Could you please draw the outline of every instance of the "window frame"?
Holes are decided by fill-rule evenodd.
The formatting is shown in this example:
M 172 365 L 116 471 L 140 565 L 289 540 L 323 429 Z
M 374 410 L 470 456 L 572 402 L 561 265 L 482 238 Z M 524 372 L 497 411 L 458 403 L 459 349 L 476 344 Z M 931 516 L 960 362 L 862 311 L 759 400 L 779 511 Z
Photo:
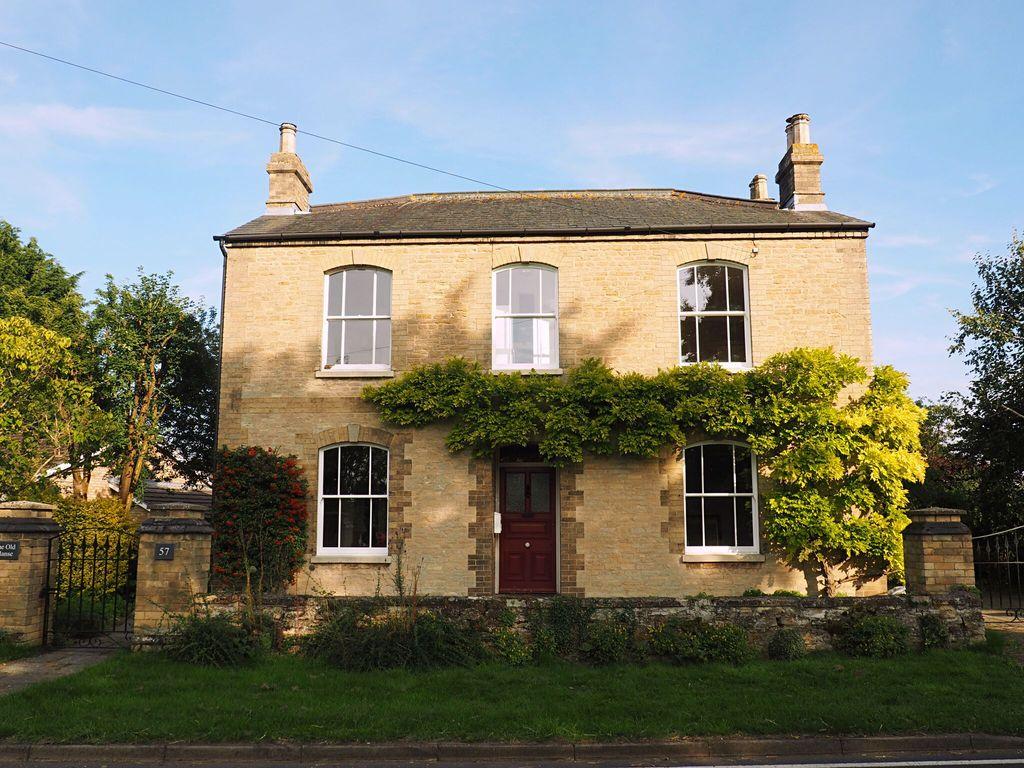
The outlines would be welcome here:
M 372 265 L 350 265 L 329 271 L 324 273 L 323 302 L 323 313 L 320 368 L 324 371 L 371 371 L 388 372 L 392 371 L 393 357 L 393 297 L 394 275 L 392 271 L 385 268 Z M 389 363 L 328 363 L 328 342 L 330 321 L 362 320 L 373 321 L 371 341 L 372 356 L 376 356 L 377 321 L 386 320 L 392 325 L 388 349 Z M 345 315 L 347 278 L 343 275 L 358 270 L 373 272 L 373 315 Z M 377 315 L 377 283 L 380 273 L 386 273 L 391 276 L 389 302 L 392 312 L 386 315 Z M 342 274 L 342 315 L 329 315 L 329 300 L 331 279 Z M 343 321 L 341 343 L 341 351 L 344 356 L 345 325 Z
M 684 460 L 683 483 L 683 510 L 684 554 L 699 555 L 760 555 L 759 508 L 758 471 L 756 455 L 749 445 L 741 441 L 727 440 L 705 440 L 686 445 L 683 452 Z M 686 504 L 689 497 L 704 499 L 705 497 L 720 498 L 751 498 L 752 532 L 752 546 L 706 546 L 702 544 L 690 545 L 686 521 Z M 686 487 L 685 468 L 686 450 L 710 445 L 725 445 L 744 448 L 750 453 L 752 493 L 704 493 L 691 493 Z M 703 504 L 701 510 L 702 540 L 706 535 Z M 702 450 L 701 455 L 701 473 L 702 489 L 705 481 Z M 736 509 L 734 504 L 734 530 L 738 530 L 738 521 Z M 735 460 L 733 466 L 733 484 L 734 490 L 736 485 Z
M 701 362 L 707 362 L 734 371 L 748 370 L 752 368 L 752 354 L 750 310 L 749 270 L 748 265 L 726 260 L 700 260 L 678 265 L 676 271 L 677 358 L 680 366 L 696 365 Z M 703 267 L 719 266 L 739 269 L 742 275 L 744 302 L 744 310 L 682 311 L 682 303 L 680 275 L 682 270 Z M 699 323 L 701 317 L 744 317 L 744 344 L 745 362 L 719 361 L 700 361 L 699 356 Z M 682 322 L 685 317 L 697 317 L 697 361 L 684 361 L 682 348 L 683 340 Z M 731 353 L 731 339 L 727 329 L 726 337 L 728 349 Z M 728 308 L 728 278 L 726 278 L 726 305 Z
M 390 497 L 390 451 L 388 447 L 371 443 L 340 442 L 323 446 L 318 449 L 317 501 L 316 555 L 335 557 L 380 557 L 389 555 L 391 506 Z M 371 500 L 370 511 L 371 516 L 369 529 L 372 536 L 373 499 L 386 499 L 388 519 L 385 525 L 386 544 L 382 547 L 324 547 L 322 535 L 324 528 L 324 499 L 339 499 L 366 498 Z M 323 494 L 324 458 L 326 452 L 333 448 L 364 447 L 369 453 L 367 466 L 368 478 L 367 488 L 372 491 L 372 475 L 373 449 L 384 450 L 386 458 L 385 494 Z
M 535 262 L 517 262 L 496 267 L 492 270 L 491 343 L 491 370 L 502 371 L 560 371 L 560 299 L 559 271 L 557 267 Z M 509 320 L 518 318 L 525 319 L 545 318 L 554 320 L 555 331 L 551 355 L 551 364 L 539 367 L 536 363 L 514 363 L 510 361 L 501 364 L 497 363 L 497 338 L 496 327 L 499 320 Z M 540 287 L 538 313 L 517 313 L 512 311 L 511 300 L 508 313 L 498 313 L 497 292 L 498 274 L 505 272 L 509 273 L 509 290 L 511 291 L 511 272 L 517 269 L 537 270 Z M 542 274 L 545 270 L 555 275 L 555 305 L 553 313 L 543 311 L 543 281 Z

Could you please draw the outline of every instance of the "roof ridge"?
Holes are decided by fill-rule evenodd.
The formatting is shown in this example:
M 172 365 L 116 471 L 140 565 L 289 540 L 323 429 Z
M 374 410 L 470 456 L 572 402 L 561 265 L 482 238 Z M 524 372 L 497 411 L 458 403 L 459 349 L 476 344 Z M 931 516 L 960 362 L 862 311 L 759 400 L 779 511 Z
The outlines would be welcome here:
M 777 206 L 777 200 L 759 200 L 670 188 L 622 188 L 618 189 L 513 190 L 473 190 L 465 191 L 412 193 L 396 196 L 317 204 L 310 207 L 312 211 L 328 211 L 351 207 L 383 207 L 420 202 L 424 203 L 451 200 L 495 199 L 517 197 L 538 199 L 553 198 L 592 198 L 681 197 L 686 196 L 748 204 L 758 207 Z

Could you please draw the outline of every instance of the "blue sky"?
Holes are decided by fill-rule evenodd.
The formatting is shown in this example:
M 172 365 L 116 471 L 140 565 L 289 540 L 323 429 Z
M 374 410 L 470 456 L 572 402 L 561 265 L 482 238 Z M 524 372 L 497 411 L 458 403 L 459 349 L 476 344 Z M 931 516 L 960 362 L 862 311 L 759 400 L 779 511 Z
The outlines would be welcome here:
M 966 307 L 975 251 L 999 252 L 1024 220 L 1024 89 L 1019 47 L 1024 25 L 1024 3 L 863 2 L 859 3 L 449 2 L 359 4 L 287 2 L 106 3 L 0 1 L 0 39 L 321 133 L 513 188 L 669 187 L 743 196 L 754 172 L 773 174 L 784 147 L 784 118 L 807 111 L 824 154 L 823 184 L 831 209 L 878 222 L 868 241 L 876 358 L 910 372 L 914 395 L 934 396 L 964 384 L 963 366 L 946 355 L 953 307 Z M 83 276 L 83 288 L 91 294 L 106 272 L 125 279 L 137 268 L 174 271 L 187 293 L 218 302 L 221 255 L 210 237 L 260 214 L 266 194 L 265 160 L 277 141 L 275 129 L 172 100 L 0 48 L 0 139 L 4 160 L 0 213 Z M 474 188 L 470 184 L 300 136 L 299 150 L 313 177 L 315 202 Z

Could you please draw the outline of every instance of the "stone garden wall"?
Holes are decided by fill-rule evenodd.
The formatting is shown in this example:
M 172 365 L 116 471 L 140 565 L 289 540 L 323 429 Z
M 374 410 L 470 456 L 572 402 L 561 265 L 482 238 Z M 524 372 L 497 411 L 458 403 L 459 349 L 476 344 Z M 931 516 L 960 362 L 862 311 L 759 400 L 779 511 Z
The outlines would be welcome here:
M 983 642 L 985 637 L 979 597 L 970 590 L 955 590 L 944 595 L 912 595 L 835 598 L 816 598 L 783 596 L 613 599 L 583 599 L 600 616 L 613 616 L 623 611 L 634 612 L 642 623 L 655 624 L 671 616 L 699 620 L 713 624 L 734 624 L 744 627 L 755 645 L 763 647 L 776 631 L 784 627 L 793 627 L 802 632 L 809 649 L 830 650 L 839 625 L 851 613 L 891 616 L 908 626 L 912 644 L 920 639 L 920 618 L 926 615 L 937 615 L 949 629 L 952 646 L 962 647 Z M 459 615 L 487 626 L 499 624 L 499 616 L 510 610 L 515 613 L 517 626 L 525 630 L 525 617 L 531 609 L 549 598 L 512 598 L 488 596 L 484 597 L 419 597 L 416 603 L 421 609 L 447 615 Z M 267 600 L 264 607 L 278 619 L 287 635 L 301 635 L 310 632 L 318 615 L 328 604 L 371 607 L 375 601 L 367 598 L 283 596 Z M 236 596 L 219 595 L 207 599 L 213 610 L 235 610 L 242 605 Z M 387 598 L 379 598 L 380 603 L 395 603 Z

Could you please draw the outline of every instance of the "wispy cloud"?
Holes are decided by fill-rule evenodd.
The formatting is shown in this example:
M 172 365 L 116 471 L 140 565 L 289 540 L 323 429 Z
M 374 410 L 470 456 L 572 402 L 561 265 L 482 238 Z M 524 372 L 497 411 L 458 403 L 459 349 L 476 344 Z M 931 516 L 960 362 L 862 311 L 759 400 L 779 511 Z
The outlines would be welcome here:
M 976 255 L 985 246 L 995 243 L 996 239 L 990 236 L 982 234 L 972 234 L 965 238 L 962 246 L 948 261 L 961 264 L 973 262 Z
M 245 135 L 240 129 L 227 131 L 195 127 L 197 122 L 184 111 L 150 110 L 104 106 L 79 106 L 58 102 L 40 103 L 3 104 L 0 110 L 0 137 L 16 139 L 24 150 L 41 150 L 56 144 L 63 146 L 74 140 L 108 145 L 113 143 L 154 146 L 160 150 L 177 151 L 188 150 L 189 159 L 193 161 L 220 147 L 240 141 Z
M 947 334 L 941 332 L 929 333 L 908 331 L 904 329 L 897 333 L 879 333 L 874 337 L 876 363 L 892 364 L 910 375 L 910 391 L 916 397 L 938 398 L 945 392 L 962 390 L 968 381 L 963 361 L 949 355 Z
M 991 190 L 998 186 L 998 182 L 992 175 L 985 173 L 975 173 L 968 176 L 968 183 L 960 192 L 961 197 L 972 197 L 982 194 Z
M 758 160 L 771 140 L 771 135 L 766 128 L 754 127 L 748 122 L 698 124 L 682 122 L 632 122 L 615 124 L 597 123 L 572 127 L 567 130 L 568 151 L 587 158 L 624 158 L 647 157 L 677 162 L 716 165 L 748 165 Z
M 874 243 L 880 246 L 887 247 L 923 247 L 936 245 L 941 241 L 936 237 L 909 233 L 907 234 L 881 235 L 874 238 Z
M 907 270 L 884 266 L 873 265 L 870 269 L 872 283 L 872 293 L 878 300 L 885 301 L 899 298 L 924 287 L 943 286 L 957 286 L 962 285 L 962 281 L 948 275 L 939 274 L 932 270 Z
M 215 266 L 207 264 L 199 267 L 190 273 L 181 276 L 180 283 L 183 292 L 194 299 L 202 300 L 209 306 L 218 307 L 220 302 L 222 271 L 220 263 Z
M 87 208 L 86 201 L 88 196 L 80 180 L 16 159 L 6 170 L 12 178 L 29 179 L 31 183 L 19 186 L 16 193 L 12 185 L 0 192 L 0 210 L 11 210 L 16 204 L 13 198 L 17 194 L 19 204 L 25 204 L 29 213 L 18 220 L 18 224 L 27 229 L 38 229 L 50 224 L 53 220 L 72 221 L 80 220 Z
M 151 113 L 133 109 L 114 107 L 80 107 L 59 103 L 8 105 L 0 114 L 0 134 L 21 138 L 68 137 L 104 142 L 119 140 L 149 140 L 160 138 L 163 132 L 156 127 L 155 116 Z

